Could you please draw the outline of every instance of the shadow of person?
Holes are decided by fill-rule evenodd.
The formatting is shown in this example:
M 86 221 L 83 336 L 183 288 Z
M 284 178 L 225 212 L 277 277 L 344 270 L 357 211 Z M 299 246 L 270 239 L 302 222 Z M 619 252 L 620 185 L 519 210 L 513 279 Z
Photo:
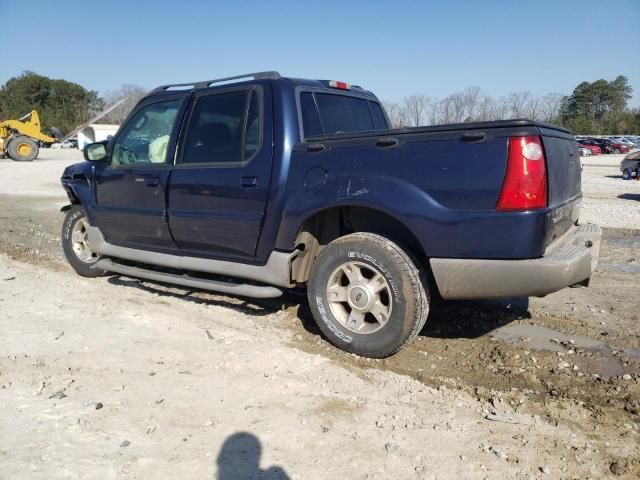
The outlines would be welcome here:
M 262 448 L 260 441 L 256 436 L 246 432 L 239 432 L 226 439 L 217 458 L 218 470 L 217 480 L 291 480 L 283 468 L 278 466 L 273 466 L 265 470 L 260 469 L 260 460 Z

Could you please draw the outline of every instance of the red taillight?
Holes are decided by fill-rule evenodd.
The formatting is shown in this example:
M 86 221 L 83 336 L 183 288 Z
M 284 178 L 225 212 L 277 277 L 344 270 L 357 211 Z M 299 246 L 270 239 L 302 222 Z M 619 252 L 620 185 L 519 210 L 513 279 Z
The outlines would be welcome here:
M 543 148 L 540 137 L 534 136 L 510 137 L 508 144 L 508 162 L 504 181 L 496 209 L 500 211 L 527 210 L 539 209 L 547 207 L 547 185 L 546 162 Z

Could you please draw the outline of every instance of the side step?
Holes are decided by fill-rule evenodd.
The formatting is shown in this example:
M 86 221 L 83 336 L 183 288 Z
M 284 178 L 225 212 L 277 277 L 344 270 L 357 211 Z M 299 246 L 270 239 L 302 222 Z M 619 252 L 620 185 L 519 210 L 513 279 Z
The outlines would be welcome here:
M 133 277 L 141 278 L 155 281 L 207 290 L 254 298 L 273 298 L 280 297 L 283 293 L 281 289 L 270 286 L 261 286 L 245 284 L 239 284 L 199 278 L 193 277 L 186 274 L 182 275 L 167 273 L 136 267 L 128 266 L 114 262 L 109 259 L 101 259 L 92 266 L 92 268 L 100 269 Z

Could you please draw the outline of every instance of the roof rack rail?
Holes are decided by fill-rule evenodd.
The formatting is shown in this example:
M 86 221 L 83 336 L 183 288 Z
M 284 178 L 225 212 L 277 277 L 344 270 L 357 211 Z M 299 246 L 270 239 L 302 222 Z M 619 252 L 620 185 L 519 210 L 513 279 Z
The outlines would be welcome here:
M 194 89 L 206 88 L 215 83 L 228 82 L 245 78 L 262 79 L 278 79 L 282 77 L 278 71 L 264 71 L 262 72 L 258 72 L 222 78 L 196 82 L 162 85 L 153 89 L 151 93 L 162 91 L 166 91 L 170 89 L 184 87 L 190 87 Z

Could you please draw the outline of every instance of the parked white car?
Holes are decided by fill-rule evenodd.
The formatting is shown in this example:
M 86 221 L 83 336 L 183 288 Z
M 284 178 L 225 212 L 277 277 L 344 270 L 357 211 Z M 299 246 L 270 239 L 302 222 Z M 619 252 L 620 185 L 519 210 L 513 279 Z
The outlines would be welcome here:
M 584 147 L 578 147 L 578 149 L 580 156 L 589 156 L 593 154 L 592 150 L 589 149 Z
M 76 148 L 76 144 L 70 140 L 66 140 L 65 142 L 60 143 L 56 142 L 51 145 L 51 148 L 56 149 L 63 149 Z

